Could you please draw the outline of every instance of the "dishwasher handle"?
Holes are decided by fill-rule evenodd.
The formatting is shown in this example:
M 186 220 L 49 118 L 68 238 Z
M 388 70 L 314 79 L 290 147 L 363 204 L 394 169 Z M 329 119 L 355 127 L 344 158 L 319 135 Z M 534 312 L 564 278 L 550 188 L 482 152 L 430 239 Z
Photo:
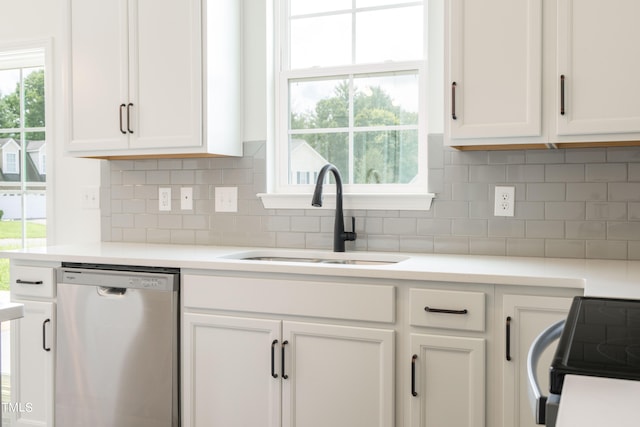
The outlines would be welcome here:
M 528 390 L 529 402 L 536 419 L 536 424 L 543 425 L 546 423 L 546 410 L 547 396 L 543 396 L 535 374 L 535 370 L 542 354 L 550 344 L 556 340 L 561 336 L 566 320 L 563 319 L 553 324 L 543 331 L 533 342 L 528 353 L 527 362 Z

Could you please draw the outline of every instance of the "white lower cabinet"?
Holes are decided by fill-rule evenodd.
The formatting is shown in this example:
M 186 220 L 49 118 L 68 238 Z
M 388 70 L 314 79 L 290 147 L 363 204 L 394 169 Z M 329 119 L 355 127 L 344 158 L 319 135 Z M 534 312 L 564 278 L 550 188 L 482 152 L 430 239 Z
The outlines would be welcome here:
M 500 354 L 503 380 L 501 401 L 502 405 L 502 427 L 536 427 L 535 418 L 529 403 L 527 390 L 528 382 L 526 361 L 529 349 L 532 343 L 539 334 L 550 325 L 566 317 L 572 301 L 572 297 L 550 296 L 522 295 L 505 294 L 502 298 L 502 316 L 499 320 L 498 331 L 503 331 L 502 350 Z M 548 373 L 550 365 L 556 346 L 552 345 L 544 352 L 537 369 L 537 377 L 543 391 L 548 391 Z
M 418 334 L 411 334 L 410 340 L 411 352 L 411 427 L 481 427 L 485 425 L 485 339 L 475 338 Z
M 11 259 L 10 270 L 11 301 L 24 304 L 24 317 L 11 322 L 11 393 L 10 402 L 3 402 L 3 410 L 11 412 L 11 427 L 52 427 L 54 423 L 54 389 L 56 304 L 55 265 L 39 265 L 25 264 Z
M 394 403 L 394 334 L 392 330 L 284 321 L 283 326 L 283 339 L 282 388 L 283 394 L 282 425 L 286 427 L 380 427 L 393 425 Z
M 53 302 L 32 301 L 14 298 L 14 302 L 24 304 L 24 317 L 12 323 L 11 328 L 11 401 L 8 409 L 11 413 L 11 426 L 16 427 L 36 426 L 49 427 L 53 426 L 54 390 L 55 341 L 54 337 L 55 325 L 55 306 Z
M 414 331 L 409 335 L 410 354 L 405 363 L 410 364 L 410 427 L 484 427 L 486 422 L 486 337 L 485 333 L 486 325 L 487 300 L 491 301 L 493 286 L 478 285 L 468 288 L 449 283 L 430 282 L 409 289 L 409 322 Z
M 393 329 L 332 323 L 280 315 L 270 308 L 270 298 L 288 301 L 294 307 L 296 303 L 295 295 L 279 294 L 276 288 L 265 289 L 270 284 L 286 285 L 287 279 L 270 282 L 263 279 L 225 278 L 187 275 L 183 280 L 183 362 L 182 407 L 184 427 L 234 426 L 301 427 L 390 427 L 394 425 L 395 391 L 395 333 Z M 263 285 L 263 291 L 272 291 L 269 297 L 254 299 L 250 293 L 236 304 L 246 304 L 246 299 L 252 299 L 256 311 L 222 314 L 215 312 L 235 304 L 224 295 L 245 285 L 252 288 L 253 284 Z M 341 296 L 336 294 L 332 304 L 310 298 L 306 301 L 317 314 L 323 314 L 325 306 L 336 306 Z M 313 292 L 317 287 L 311 282 L 300 282 L 299 286 Z M 331 308 L 325 315 L 332 318 L 336 308 Z
M 195 427 L 218 426 L 254 426 L 275 427 L 280 425 L 280 405 L 281 399 L 279 375 L 274 379 L 271 374 L 271 362 L 275 371 L 275 358 L 279 358 L 280 328 L 280 321 L 186 313 L 183 318 L 183 425 Z

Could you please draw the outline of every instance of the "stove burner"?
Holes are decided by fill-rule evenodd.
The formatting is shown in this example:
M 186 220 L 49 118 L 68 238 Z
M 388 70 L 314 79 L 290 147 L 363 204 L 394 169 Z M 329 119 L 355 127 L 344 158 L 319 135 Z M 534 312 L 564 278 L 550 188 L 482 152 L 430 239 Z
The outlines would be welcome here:
M 597 345 L 597 352 L 616 365 L 618 364 L 626 366 L 640 367 L 640 339 L 628 338 L 630 339 L 611 340 Z

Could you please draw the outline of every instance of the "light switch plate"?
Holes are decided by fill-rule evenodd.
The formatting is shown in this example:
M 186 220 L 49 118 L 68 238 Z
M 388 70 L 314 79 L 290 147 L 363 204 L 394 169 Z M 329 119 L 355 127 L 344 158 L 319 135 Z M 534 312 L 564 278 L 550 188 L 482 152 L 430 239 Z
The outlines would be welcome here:
M 171 211 L 171 188 L 159 188 L 159 211 Z
M 95 186 L 88 186 L 82 188 L 82 207 L 85 209 L 100 209 L 100 203 L 99 187 Z
M 215 187 L 215 212 L 237 212 L 238 191 L 238 187 Z

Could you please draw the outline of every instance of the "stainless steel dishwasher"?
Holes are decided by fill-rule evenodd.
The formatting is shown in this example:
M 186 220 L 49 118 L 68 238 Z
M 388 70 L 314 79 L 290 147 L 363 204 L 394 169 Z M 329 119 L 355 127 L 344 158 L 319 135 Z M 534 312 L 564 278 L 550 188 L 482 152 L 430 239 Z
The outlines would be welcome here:
M 179 269 L 67 263 L 57 270 L 57 304 L 55 423 L 56 427 L 178 427 L 180 423 L 178 345 L 179 323 Z

